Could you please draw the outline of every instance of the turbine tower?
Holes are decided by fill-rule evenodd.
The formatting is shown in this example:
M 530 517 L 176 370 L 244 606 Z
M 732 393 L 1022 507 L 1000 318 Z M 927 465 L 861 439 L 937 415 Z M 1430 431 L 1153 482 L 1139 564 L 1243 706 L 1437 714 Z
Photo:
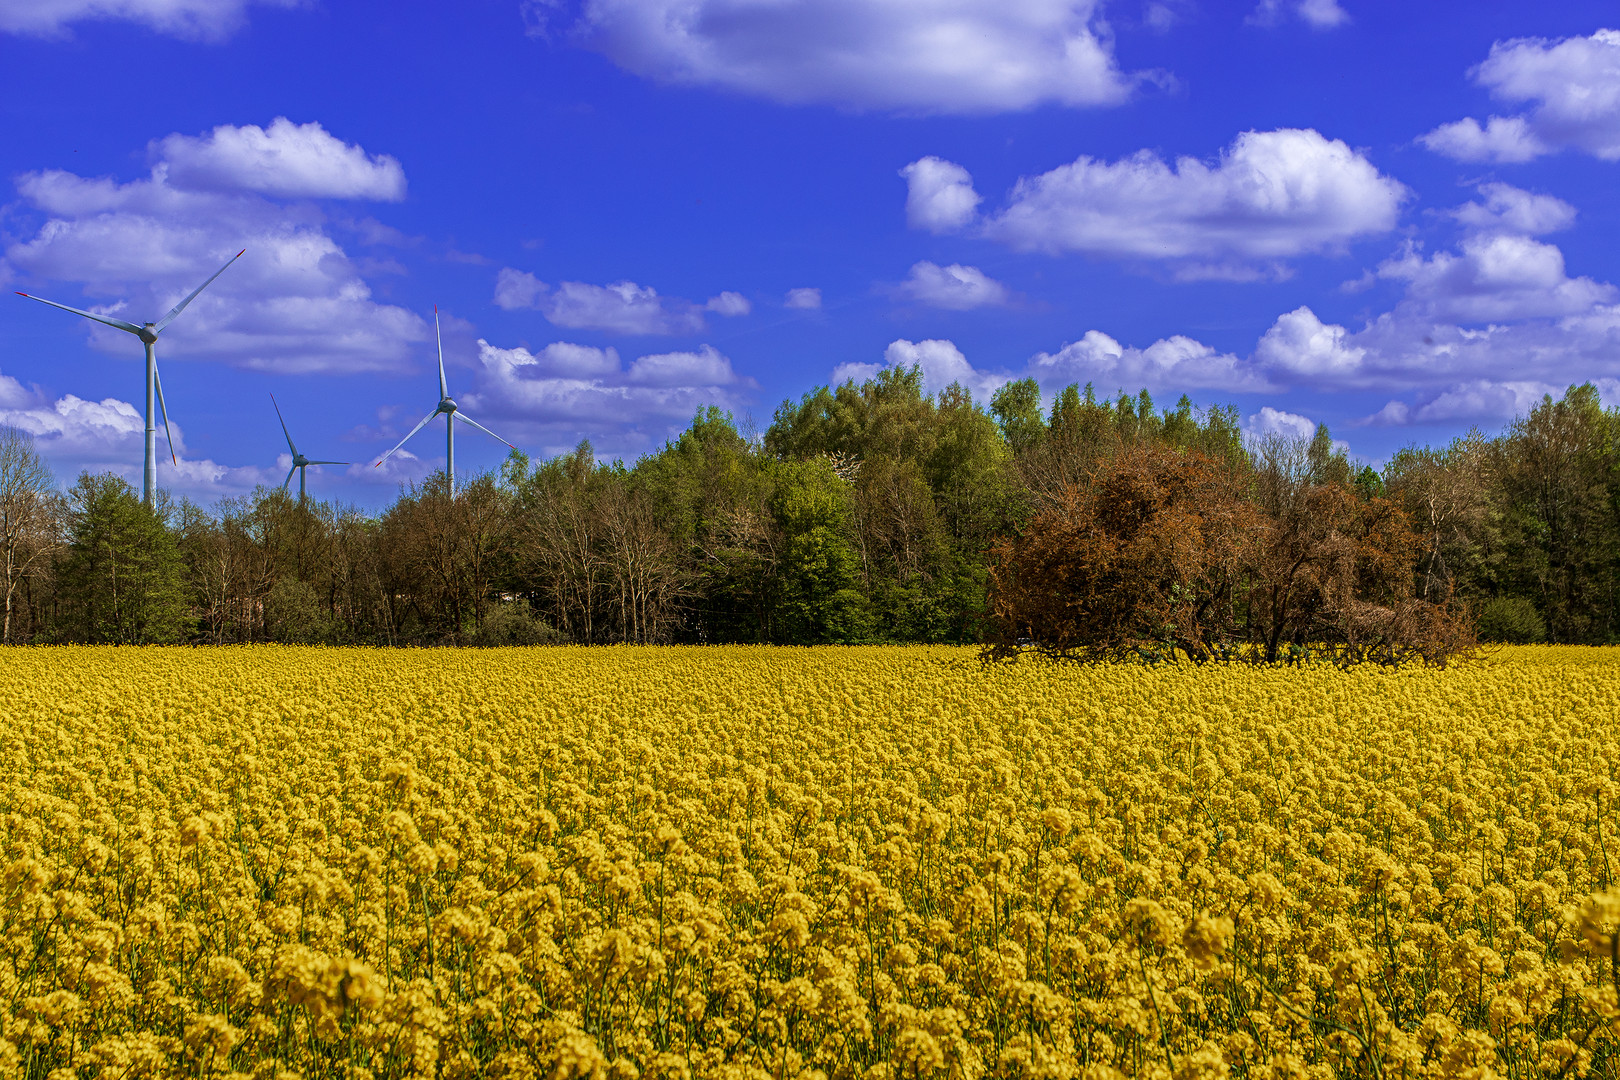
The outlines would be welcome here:
M 305 470 L 308 465 L 336 464 L 351 464 L 350 462 L 328 461 L 319 461 L 307 459 L 298 451 L 291 438 L 272 392 L 271 397 L 292 455 L 292 465 L 282 485 L 284 492 L 290 483 L 294 470 L 298 472 L 300 483 L 300 505 L 306 501 L 306 479 Z
M 155 357 L 155 345 L 160 334 L 199 294 L 244 253 L 245 249 L 229 260 L 206 281 L 182 300 L 160 320 L 139 325 L 116 318 L 82 310 L 22 292 L 16 294 L 136 335 L 144 343 L 146 360 L 145 401 L 145 429 L 143 475 L 143 499 L 148 507 L 154 506 L 156 487 L 155 428 L 153 412 L 154 396 L 161 411 L 172 462 L 177 463 L 173 451 L 172 440 Z
M 451 499 L 455 497 L 454 421 L 458 420 L 486 433 L 512 448 L 516 447 L 460 411 L 456 402 L 449 396 L 444 368 L 442 345 L 437 307 L 435 306 L 435 330 L 438 343 L 438 361 L 440 400 L 435 410 L 422 419 L 409 434 L 375 463 L 374 467 L 379 467 L 432 420 L 442 413 L 446 419 L 447 475 Z

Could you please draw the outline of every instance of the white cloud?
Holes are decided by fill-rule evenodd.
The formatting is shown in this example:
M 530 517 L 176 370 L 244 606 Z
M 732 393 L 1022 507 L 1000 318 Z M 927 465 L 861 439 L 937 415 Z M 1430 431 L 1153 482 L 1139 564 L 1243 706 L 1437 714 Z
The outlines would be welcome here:
M 656 334 L 693 333 L 703 330 L 702 316 L 688 307 L 671 305 L 658 295 L 654 288 L 623 280 L 603 287 L 577 282 L 564 282 L 539 305 L 549 322 L 568 328 L 588 328 L 628 334 Z
M 140 489 L 144 450 L 144 418 L 133 404 L 111 396 L 95 402 L 70 393 L 52 399 L 38 388 L 25 388 L 10 376 L 0 375 L 0 425 L 13 427 L 33 435 L 36 447 L 50 464 L 59 484 L 70 486 L 80 471 L 113 472 Z M 157 480 L 159 487 L 197 498 L 244 493 L 261 483 L 279 482 L 281 473 L 252 466 L 234 467 L 187 456 L 183 426 L 172 418 L 169 427 L 176 458 L 171 459 L 161 420 L 158 427 Z
M 1563 39 L 1525 38 L 1494 43 L 1486 60 L 1471 73 L 1498 100 L 1532 106 L 1526 114 L 1510 117 L 1491 116 L 1483 127 L 1473 117 L 1441 126 L 1421 140 L 1433 150 L 1466 161 L 1520 162 L 1566 148 L 1580 150 L 1607 161 L 1620 160 L 1620 31 L 1602 29 L 1589 36 Z
M 1380 265 L 1377 276 L 1408 283 L 1404 309 L 1437 320 L 1465 323 L 1495 322 L 1577 314 L 1617 298 L 1615 287 L 1584 277 L 1572 279 L 1566 276 L 1563 255 L 1557 247 L 1525 236 L 1509 234 L 1482 234 L 1464 238 L 1459 253 L 1441 252 L 1426 259 L 1413 250 Z
M 1084 157 L 1039 176 L 1019 180 L 1007 208 L 987 222 L 985 234 L 1019 249 L 1163 260 L 1192 264 L 1225 260 L 1244 265 L 1314 252 L 1337 252 L 1351 240 L 1392 230 L 1408 190 L 1340 140 L 1329 140 L 1312 129 L 1242 133 L 1213 165 L 1186 156 L 1171 166 L 1149 150 L 1111 164 Z M 1201 277 L 1220 267 L 1188 266 Z
M 723 291 L 705 303 L 705 309 L 725 317 L 735 317 L 747 315 L 751 312 L 751 303 L 741 294 L 730 291 Z
M 1505 189 L 1458 213 L 1486 229 L 1466 235 L 1459 249 L 1426 256 L 1411 248 L 1380 266 L 1377 276 L 1406 284 L 1403 299 L 1356 331 L 1323 322 L 1306 306 L 1280 316 L 1258 343 L 1253 360 L 1260 371 L 1280 384 L 1318 390 L 1354 389 L 1405 392 L 1357 423 L 1376 426 L 1506 420 L 1524 413 L 1544 394 L 1559 395 L 1568 384 L 1591 381 L 1607 392 L 1620 392 L 1620 290 L 1588 278 L 1568 278 L 1559 249 L 1518 233 L 1489 231 L 1500 223 L 1529 228 L 1553 227 L 1569 218 L 1566 208 L 1527 201 L 1517 189 Z
M 510 268 L 503 268 L 498 272 L 494 300 L 495 304 L 504 310 L 513 310 L 537 306 L 548 291 L 548 286 L 531 273 Z
M 282 372 L 382 370 L 396 368 L 427 335 L 423 320 L 405 309 L 375 302 L 357 266 L 325 230 L 322 212 L 307 202 L 280 202 L 253 190 L 223 190 L 228 174 L 213 175 L 220 190 L 189 190 L 170 183 L 168 159 L 160 158 L 149 177 L 125 183 L 55 170 L 25 174 L 17 180 L 24 222 L 31 213 L 37 225 L 31 236 L 5 248 L 0 272 L 53 299 L 79 307 L 101 302 L 102 309 L 138 321 L 158 318 L 243 247 L 249 252 L 206 290 L 165 334 L 159 351 L 167 358 L 193 357 Z M 96 347 L 122 355 L 135 345 L 132 338 L 118 331 L 83 323 Z M 79 285 L 81 297 L 59 283 Z
M 898 288 L 899 295 L 921 304 L 949 310 L 966 310 L 989 306 L 1004 306 L 1010 302 L 1011 294 L 1005 285 L 990 278 L 977 268 L 958 264 L 942 267 L 928 261 L 920 261 L 913 266 L 907 278 Z
M 785 306 L 791 309 L 810 310 L 820 309 L 822 305 L 822 296 L 820 288 L 802 287 L 789 290 L 785 298 Z
M 1505 183 L 1494 182 L 1481 185 L 1479 189 L 1485 200 L 1467 203 L 1453 212 L 1453 216 L 1468 229 L 1485 232 L 1502 232 L 1535 235 L 1566 229 L 1574 223 L 1576 211 L 1573 206 L 1556 197 L 1532 193 Z
M 971 392 L 977 401 L 988 401 L 996 389 L 1011 379 L 1006 373 L 982 371 L 970 364 L 962 352 L 951 341 L 934 339 L 917 342 L 900 339 L 889 344 L 884 353 L 885 366 L 894 367 L 920 366 L 925 393 L 936 393 L 954 384 L 960 384 Z
M 1462 422 L 1502 422 L 1527 414 L 1546 397 L 1560 398 L 1570 383 L 1533 380 L 1501 380 L 1477 379 L 1456 384 L 1440 393 L 1428 395 L 1415 404 L 1393 399 L 1375 413 L 1357 422 L 1357 426 L 1405 426 L 1413 424 L 1454 424 Z M 1592 378 L 1602 401 L 1611 407 L 1616 393 L 1620 388 L 1620 378 Z
M 1079 106 L 1112 105 L 1127 99 L 1134 80 L 1118 70 L 1096 0 L 1020 0 L 1014 3 L 990 4 L 952 0 L 796 0 L 584 0 L 578 20 L 558 26 L 559 5 L 546 0 L 526 0 L 531 31 L 546 37 L 559 30 L 637 75 L 675 84 L 716 86 L 791 104 L 826 103 L 852 108 L 927 113 L 980 114 L 1025 109 L 1045 103 Z
M 1502 381 L 1475 380 L 1452 388 L 1438 395 L 1415 410 L 1412 415 L 1413 422 L 1428 423 L 1487 418 L 1504 418 L 1526 414 L 1547 394 L 1560 395 L 1565 387 L 1537 381 Z
M 1305 416 L 1264 406 L 1256 413 L 1249 416 L 1244 426 L 1246 434 L 1252 439 L 1259 439 L 1274 435 L 1290 439 L 1309 438 L 1313 436 L 1317 426 L 1316 422 Z
M 706 344 L 698 352 L 676 352 L 644 356 L 633 362 L 628 373 L 628 380 L 633 383 L 662 387 L 721 386 L 735 385 L 739 380 L 728 359 Z
M 908 190 L 906 208 L 908 224 L 912 227 L 938 233 L 955 231 L 964 227 L 972 221 L 981 198 L 973 188 L 970 173 L 962 166 L 928 155 L 902 168 L 899 174 L 907 180 Z
M 1314 27 L 1323 29 L 1336 27 L 1348 23 L 1350 18 L 1347 12 L 1334 0 L 1300 0 L 1296 10 L 1300 18 Z
M 1303 376 L 1308 378 L 1341 377 L 1353 374 L 1360 369 L 1366 350 L 1348 343 L 1349 335 L 1344 327 L 1322 323 L 1309 307 L 1301 307 L 1279 317 L 1262 337 L 1256 349 L 1256 358 L 1263 367 L 1287 376 Z
M 687 302 L 671 302 L 659 296 L 655 289 L 626 281 L 600 286 L 577 282 L 563 282 L 554 289 L 527 273 L 515 271 L 508 268 L 498 274 L 495 301 L 499 307 L 509 310 L 524 307 L 538 309 L 551 322 L 562 327 L 596 329 L 632 335 L 700 332 L 705 326 L 701 313 Z
M 158 32 L 186 39 L 203 40 L 220 40 L 239 27 L 250 3 L 283 8 L 300 6 L 301 0 L 0 0 L 0 31 L 49 37 L 62 35 L 70 24 L 90 20 L 118 20 L 138 23 Z
M 701 306 L 686 300 L 660 296 L 655 288 L 624 280 L 604 286 L 565 281 L 553 288 L 527 272 L 504 267 L 498 274 L 494 298 L 496 305 L 506 310 L 528 308 L 538 310 L 553 324 L 570 329 L 592 329 L 629 335 L 666 335 L 699 333 L 706 327 L 704 312 L 711 311 L 724 316 L 741 316 L 751 311 L 751 304 L 740 293 L 723 292 Z
M 1096 383 L 1105 394 L 1119 388 L 1132 392 L 1144 387 L 1154 390 L 1218 389 L 1232 391 L 1261 391 L 1275 389 L 1252 364 L 1181 335 L 1158 341 L 1145 348 L 1125 347 L 1103 332 L 1094 330 L 1055 353 L 1041 353 L 1030 359 L 1021 373 L 976 368 L 953 342 L 946 340 L 896 341 L 887 346 L 882 363 L 850 362 L 837 366 L 830 375 L 834 386 L 851 379 L 862 383 L 887 367 L 921 366 L 925 393 L 934 393 L 956 382 L 965 386 L 979 402 L 987 402 L 998 388 L 1015 377 L 1032 377 L 1050 390 L 1072 383 Z
M 202 138 L 173 134 L 153 144 L 154 155 L 167 164 L 167 182 L 175 188 L 206 191 L 253 191 L 273 196 L 300 198 L 354 198 L 397 202 L 405 196 L 405 175 L 398 161 L 387 155 L 368 156 L 361 147 L 334 138 L 317 121 L 297 126 L 284 117 L 278 117 L 267 127 L 221 125 Z
M 1350 20 L 1348 13 L 1334 0 L 1262 0 L 1248 19 L 1252 23 L 1265 26 L 1277 25 L 1291 15 L 1317 29 L 1329 29 L 1347 24 Z
M 736 411 L 744 407 L 758 387 L 754 380 L 736 372 L 727 358 L 707 344 L 698 350 L 642 356 L 623 368 L 617 351 L 557 342 L 535 352 L 521 347 L 501 348 L 479 338 L 474 390 L 460 398 L 485 421 L 533 452 L 553 454 L 568 450 L 587 436 L 603 451 L 631 455 L 651 449 L 680 431 L 698 408 L 712 404 Z
M 1524 118 L 1491 116 L 1483 126 L 1471 117 L 1441 125 L 1418 139 L 1431 150 L 1460 161 L 1475 162 L 1521 163 L 1550 152 L 1549 148 L 1534 135 Z
M 1029 372 L 1044 385 L 1095 382 L 1102 390 L 1148 388 L 1152 390 L 1209 388 L 1233 391 L 1255 391 L 1271 389 L 1269 382 L 1247 362 L 1185 336 L 1175 335 L 1141 348 L 1124 346 L 1106 333 L 1092 329 L 1077 341 L 1065 345 L 1056 353 L 1040 353 L 1030 361 Z

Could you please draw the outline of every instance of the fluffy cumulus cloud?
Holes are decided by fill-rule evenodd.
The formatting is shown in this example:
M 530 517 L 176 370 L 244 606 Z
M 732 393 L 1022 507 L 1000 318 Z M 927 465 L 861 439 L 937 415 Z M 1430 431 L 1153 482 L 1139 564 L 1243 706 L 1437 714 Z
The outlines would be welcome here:
M 1070 383 L 1092 383 L 1102 394 L 1145 387 L 1153 391 L 1207 390 L 1230 394 L 1380 392 L 1390 395 L 1387 403 L 1361 424 L 1501 423 L 1573 382 L 1592 381 L 1607 400 L 1620 401 L 1620 289 L 1592 278 L 1569 274 L 1562 251 L 1539 236 L 1571 225 L 1575 210 L 1560 200 L 1501 183 L 1481 184 L 1476 199 L 1448 213 L 1463 229 L 1455 247 L 1429 253 L 1409 243 L 1368 276 L 1399 289 L 1392 306 L 1355 326 L 1340 325 L 1304 305 L 1279 314 L 1246 355 L 1220 350 L 1186 335 L 1173 335 L 1144 346 L 1128 345 L 1095 328 L 1053 351 L 1038 353 L 1015 370 L 978 369 L 951 342 L 894 343 L 885 363 L 923 363 L 933 388 L 954 381 L 969 386 L 981 400 L 1008 378 L 1034 377 L 1048 393 Z M 1308 422 L 1273 408 L 1255 411 L 1248 426 L 1252 432 L 1287 432 Z M 834 378 L 868 378 L 886 365 L 875 362 L 843 365 Z
M 952 341 L 933 339 L 916 342 L 899 338 L 886 348 L 882 363 L 848 362 L 835 367 L 830 377 L 834 386 L 849 380 L 863 382 L 873 378 L 885 368 L 920 369 L 924 393 L 935 394 L 953 385 L 963 386 L 979 401 L 988 401 L 997 389 L 1013 377 L 1005 372 L 980 370 L 973 365 Z
M 908 191 L 906 209 L 908 223 L 911 227 L 939 233 L 959 230 L 974 220 L 981 198 L 974 189 L 969 172 L 961 166 L 930 155 L 900 169 L 900 175 L 907 181 Z
M 1251 23 L 1264 26 L 1273 26 L 1295 18 L 1316 29 L 1331 29 L 1347 24 L 1350 20 L 1349 14 L 1334 0 L 1262 0 L 1248 18 Z
M 1074 383 L 1094 383 L 1104 394 L 1117 389 L 1218 389 L 1230 391 L 1259 391 L 1272 388 L 1266 379 L 1242 359 L 1185 336 L 1177 335 L 1157 341 L 1143 348 L 1124 345 L 1103 331 L 1089 330 L 1079 340 L 1066 344 L 1055 353 L 1040 353 L 1030 361 L 1029 372 L 1044 386 L 1059 386 Z
M 1316 430 L 1316 422 L 1305 416 L 1264 405 L 1258 412 L 1247 417 L 1244 426 L 1245 434 L 1252 439 L 1263 439 L 1271 435 L 1287 439 L 1309 439 Z
M 527 272 L 504 267 L 498 274 L 494 298 L 496 305 L 506 310 L 531 309 L 540 311 L 552 324 L 571 329 L 592 329 L 628 335 L 667 335 L 699 333 L 706 327 L 706 311 L 730 318 L 749 314 L 752 304 L 739 293 L 724 291 L 701 306 L 678 298 L 660 296 L 654 288 L 623 280 L 604 286 L 564 281 L 554 288 Z
M 791 309 L 806 310 L 816 310 L 822 308 L 822 294 L 820 288 L 808 287 L 790 289 L 785 296 L 784 302 L 785 306 Z
M 897 289 L 897 294 L 905 299 L 931 307 L 961 311 L 984 307 L 1006 306 L 1011 300 L 1011 294 L 1005 285 L 989 277 L 976 267 L 953 264 L 942 267 L 930 261 L 920 261 L 912 267 L 908 276 Z
M 1014 378 L 1033 378 L 1049 393 L 1071 383 L 1092 383 L 1104 394 L 1147 387 L 1151 390 L 1215 389 L 1237 392 L 1252 392 L 1276 389 L 1252 363 L 1181 335 L 1161 340 L 1142 348 L 1126 346 L 1101 331 L 1093 330 L 1054 353 L 1039 352 L 1016 371 L 976 367 L 951 340 L 895 341 L 888 346 L 881 362 L 851 362 L 840 365 L 830 374 L 834 385 L 849 379 L 864 382 L 888 367 L 920 367 L 925 392 L 935 393 L 955 383 L 967 388 L 979 402 L 987 402 L 997 389 Z
M 1407 283 L 1402 312 L 1433 320 L 1472 324 L 1577 314 L 1617 298 L 1615 287 L 1584 277 L 1568 278 L 1562 253 L 1556 246 L 1523 235 L 1482 234 L 1465 238 L 1457 252 L 1439 252 L 1427 258 L 1413 250 L 1379 265 L 1378 276 Z
M 1426 255 L 1410 248 L 1379 266 L 1378 276 L 1402 284 L 1404 293 L 1392 309 L 1374 317 L 1355 330 L 1322 321 L 1308 306 L 1283 314 L 1262 337 L 1252 359 L 1256 368 L 1277 384 L 1314 389 L 1395 390 L 1401 394 L 1360 423 L 1386 425 L 1504 421 L 1524 412 L 1545 394 L 1558 395 L 1570 383 L 1590 380 L 1602 387 L 1620 384 L 1620 290 L 1585 277 L 1569 278 L 1558 248 L 1506 228 L 1513 220 L 1526 230 L 1555 226 L 1569 215 L 1545 205 L 1525 211 L 1521 193 L 1495 200 L 1500 210 L 1481 222 L 1485 229 L 1466 235 L 1457 250 Z
M 30 434 L 62 483 L 70 483 L 78 471 L 114 472 L 139 490 L 144 449 L 144 417 L 133 403 L 113 397 L 92 401 L 70 393 L 53 399 L 38 387 L 26 387 L 10 376 L 0 375 L 0 425 L 13 427 Z M 169 426 L 175 457 L 171 458 L 161 421 L 158 431 L 158 483 L 163 487 L 198 499 L 246 492 L 258 483 L 270 483 L 273 471 L 251 467 L 231 467 L 188 456 L 182 423 L 173 418 Z
M 1309 307 L 1302 307 L 1280 316 L 1261 338 L 1256 349 L 1256 358 L 1262 367 L 1288 377 L 1311 380 L 1342 378 L 1359 372 L 1366 350 L 1350 343 L 1350 333 L 1342 326 L 1324 324 Z
M 1480 185 L 1479 191 L 1482 198 L 1453 210 L 1453 216 L 1466 228 L 1481 232 L 1502 232 L 1526 235 L 1538 235 L 1567 229 L 1574 223 L 1576 212 L 1573 206 L 1555 197 L 1533 193 L 1504 183 L 1494 182 Z
M 303 0 L 0 0 L 0 31 L 50 37 L 63 35 L 73 23 L 94 20 L 117 20 L 135 22 L 160 33 L 194 40 L 220 40 L 239 27 L 250 3 L 271 7 L 297 7 Z
M 1212 163 L 1185 156 L 1171 165 L 1148 150 L 1112 163 L 1086 157 L 1017 183 L 1007 206 L 978 225 L 983 234 L 1021 250 L 1068 252 L 1171 263 L 1182 276 L 1254 277 L 1256 267 L 1312 252 L 1337 252 L 1356 239 L 1390 231 L 1408 191 L 1343 142 L 1327 138 L 1312 129 L 1244 133 Z M 925 158 L 938 181 L 926 186 L 913 177 L 907 213 L 915 226 L 937 230 L 966 227 L 974 216 L 962 192 L 971 192 L 971 178 L 950 163 Z
M 725 317 L 737 317 L 749 314 L 752 309 L 750 301 L 741 294 L 730 291 L 724 291 L 706 302 L 705 309 Z
M 854 109 L 928 113 L 981 114 L 1025 109 L 1044 103 L 1078 106 L 1112 105 L 1127 99 L 1135 80 L 1119 71 L 1097 0 L 1025 0 L 1001 4 L 944 0 L 778 0 L 762 3 L 745 0 L 529 0 L 525 7 L 533 34 L 568 39 L 602 53 L 628 71 L 663 82 L 719 87 L 786 103 L 828 103 Z
M 279 116 L 266 129 L 255 125 L 235 126 L 223 125 L 200 137 L 172 134 L 153 145 L 155 156 L 166 165 L 168 182 L 179 188 L 208 191 L 255 191 L 274 196 L 301 198 L 350 198 L 396 201 L 405 197 L 405 176 L 398 160 L 386 155 L 369 156 L 361 147 L 334 138 L 317 121 L 299 125 Z
M 711 347 L 641 356 L 625 366 L 616 350 L 556 342 L 536 351 L 521 347 L 503 348 L 479 338 L 474 390 L 459 399 L 480 419 L 536 453 L 555 454 L 571 449 L 580 439 L 589 437 L 600 450 L 631 456 L 654 448 L 679 431 L 698 408 L 713 404 L 736 412 L 748 406 L 758 384 L 735 371 L 729 359 Z
M 194 358 L 283 372 L 384 370 L 397 367 L 427 335 L 424 321 L 412 312 L 375 301 L 358 265 L 330 233 L 324 212 L 310 199 L 288 201 L 265 193 L 295 191 L 332 198 L 367 197 L 341 169 L 323 169 L 295 153 L 262 155 L 233 174 L 205 148 L 232 144 L 235 137 L 222 128 L 197 140 L 154 142 L 155 162 L 149 177 L 126 182 L 54 170 L 24 174 L 17 182 L 25 235 L 5 248 L 0 274 L 51 299 L 138 322 L 157 319 L 243 247 L 248 253 L 208 288 L 164 334 L 159 353 L 170 359 Z M 294 138 L 276 143 L 276 123 L 247 141 L 267 139 L 283 147 L 334 143 L 343 149 L 334 160 L 360 163 L 387 176 L 392 159 L 368 157 L 359 147 L 344 147 L 316 125 L 284 125 Z M 121 354 L 138 346 L 123 332 L 84 322 L 96 347 Z M 176 170 L 167 155 L 169 146 L 221 167 Z M 70 320 L 69 316 L 40 309 L 33 318 Z
M 1476 81 L 1501 102 L 1528 107 L 1522 114 L 1490 117 L 1483 123 L 1472 117 L 1442 125 L 1422 138 L 1428 148 L 1459 160 L 1508 163 L 1521 162 L 1564 149 L 1580 150 L 1608 161 L 1620 160 L 1620 31 L 1604 28 L 1589 36 L 1563 39 L 1524 38 L 1495 43 L 1487 59 L 1471 72 Z

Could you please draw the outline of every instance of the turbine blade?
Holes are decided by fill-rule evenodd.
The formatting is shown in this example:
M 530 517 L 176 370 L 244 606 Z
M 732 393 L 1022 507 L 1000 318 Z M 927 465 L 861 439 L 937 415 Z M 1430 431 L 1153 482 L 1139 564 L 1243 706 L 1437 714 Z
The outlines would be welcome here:
M 198 295 L 233 263 L 245 253 L 245 248 L 230 259 L 216 272 L 200 286 L 176 305 L 170 312 L 157 322 L 154 328 L 154 333 L 161 333 Z
M 282 486 L 282 490 L 286 491 L 293 475 L 297 470 L 297 466 L 295 465 L 290 468 Z
M 305 463 L 308 465 L 340 465 L 338 464 L 347 465 L 353 464 L 352 462 L 340 461 L 316 461 L 312 460 Z
M 442 344 L 442 336 L 440 332 L 438 311 L 435 304 L 434 312 L 435 316 L 435 329 L 438 348 L 438 364 L 441 399 L 448 397 L 447 383 L 444 366 Z
M 374 467 L 378 467 L 403 446 L 412 437 L 416 434 L 438 415 L 440 410 L 436 408 L 420 422 L 394 447 L 375 462 Z
M 276 411 L 290 449 L 295 457 L 299 455 L 286 427 L 283 416 L 279 411 L 279 404 L 275 401 L 273 393 L 271 393 L 272 401 Z
M 191 291 L 191 295 L 173 306 L 173 310 L 157 322 L 156 327 L 152 327 L 152 334 L 162 334 L 164 327 L 174 321 L 176 316 L 186 309 L 186 305 L 197 299 L 200 292 L 214 283 L 214 278 L 224 273 L 228 266 L 248 253 L 248 249 L 244 248 L 236 254 L 225 259 L 225 265 L 214 271 L 214 276 Z
M 164 423 L 166 439 L 171 453 L 171 463 L 177 467 L 177 461 L 172 442 L 172 433 L 170 429 L 160 376 L 155 361 L 153 366 L 157 396 Z
M 458 419 L 488 434 L 507 445 L 512 449 L 517 449 L 514 444 L 508 442 L 486 427 L 469 417 L 464 413 L 458 410 L 454 415 Z
M 138 336 L 142 333 L 143 328 L 127 321 L 90 312 L 21 292 L 16 294 L 31 299 L 134 334 Z

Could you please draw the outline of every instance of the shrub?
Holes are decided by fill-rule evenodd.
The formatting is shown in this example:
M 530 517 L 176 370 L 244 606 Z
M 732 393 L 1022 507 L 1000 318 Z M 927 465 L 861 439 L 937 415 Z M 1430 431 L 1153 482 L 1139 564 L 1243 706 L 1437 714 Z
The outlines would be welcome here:
M 561 643 L 565 639 L 560 632 L 536 614 L 526 601 L 520 600 L 494 603 L 486 611 L 482 623 L 471 636 L 469 644 L 486 647 L 525 646 Z
M 1522 597 L 1494 597 L 1486 602 L 1481 609 L 1477 621 L 1478 633 L 1481 640 L 1493 643 L 1514 644 L 1526 644 L 1545 641 L 1547 633 L 1546 624 L 1531 601 Z
M 333 640 L 335 628 L 333 615 L 309 583 L 295 578 L 283 578 L 274 584 L 265 599 L 265 624 L 272 641 L 288 644 L 326 644 Z

